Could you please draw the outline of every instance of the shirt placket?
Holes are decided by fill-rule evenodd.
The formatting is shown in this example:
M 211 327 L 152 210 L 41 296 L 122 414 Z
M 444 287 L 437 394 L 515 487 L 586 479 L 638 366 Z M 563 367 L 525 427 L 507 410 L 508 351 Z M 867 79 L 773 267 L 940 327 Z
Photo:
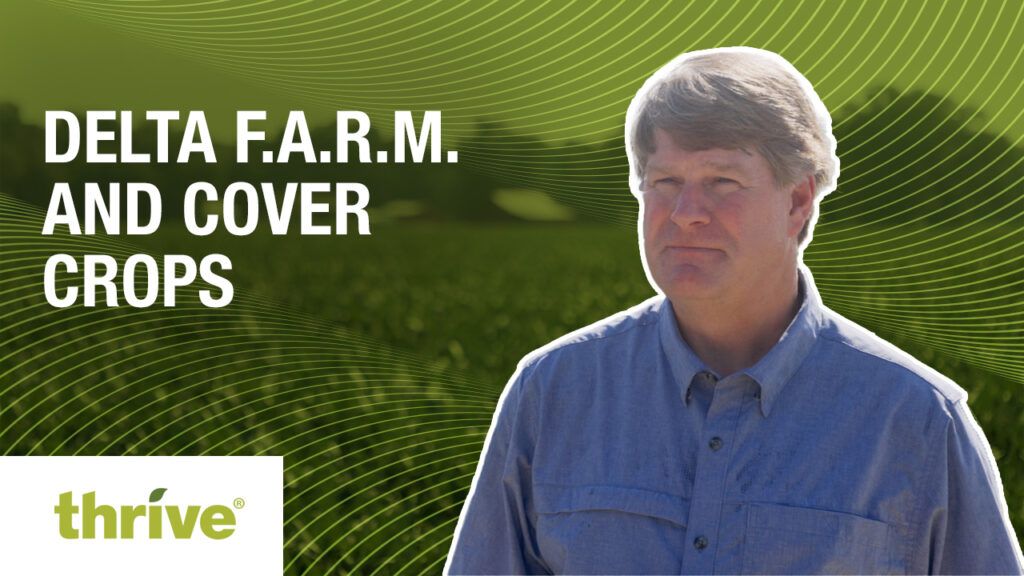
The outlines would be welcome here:
M 719 530 L 722 518 L 726 480 L 732 453 L 732 445 L 736 437 L 738 421 L 744 401 L 744 389 L 741 382 L 727 379 L 715 385 L 714 393 L 704 424 L 698 446 L 693 489 L 688 520 L 682 570 L 684 574 L 708 574 L 714 572 L 715 556 L 720 545 Z M 703 372 L 697 376 L 714 382 L 715 378 L 711 373 Z

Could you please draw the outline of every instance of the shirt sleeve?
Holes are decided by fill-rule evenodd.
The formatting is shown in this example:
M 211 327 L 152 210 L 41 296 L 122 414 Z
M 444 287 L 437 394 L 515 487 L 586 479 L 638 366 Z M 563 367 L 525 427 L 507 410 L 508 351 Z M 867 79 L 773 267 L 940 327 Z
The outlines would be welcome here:
M 520 371 L 510 382 L 500 399 L 466 503 L 462 511 L 444 572 L 448 574 L 526 574 L 549 573 L 538 552 L 533 526 L 537 518 L 532 501 L 532 458 L 534 415 L 523 389 L 529 368 Z
M 927 550 L 927 558 L 921 557 L 919 566 L 933 574 L 1024 574 L 1024 564 L 1019 543 L 1009 519 L 1001 481 L 990 446 L 963 399 L 949 405 L 950 417 L 940 449 L 937 445 L 936 465 L 927 471 L 931 476 L 922 488 L 927 492 L 921 495 L 926 503 L 922 510 L 925 541 L 918 550 Z

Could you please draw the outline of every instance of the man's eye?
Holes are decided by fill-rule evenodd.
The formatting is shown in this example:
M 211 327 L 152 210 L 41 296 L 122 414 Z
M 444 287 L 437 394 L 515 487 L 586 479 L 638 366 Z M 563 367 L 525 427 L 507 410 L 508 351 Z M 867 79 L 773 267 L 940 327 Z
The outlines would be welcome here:
M 728 178 L 722 177 L 718 177 L 714 179 L 714 183 L 717 184 L 734 184 L 737 182 L 736 181 Z
M 676 179 L 672 178 L 662 178 L 664 179 L 653 180 L 648 187 L 654 190 L 667 192 L 674 190 L 678 187 L 678 183 Z

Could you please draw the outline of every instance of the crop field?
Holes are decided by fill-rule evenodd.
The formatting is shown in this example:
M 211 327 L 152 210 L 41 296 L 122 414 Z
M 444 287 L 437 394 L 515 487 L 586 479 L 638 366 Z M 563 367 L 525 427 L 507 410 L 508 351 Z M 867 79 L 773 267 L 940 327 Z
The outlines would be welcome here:
M 287 574 L 438 572 L 441 566 L 499 393 L 522 355 L 570 330 L 595 321 L 653 295 L 640 265 L 635 229 L 601 224 L 504 224 L 385 221 L 375 226 L 372 237 L 191 237 L 171 224 L 155 236 L 123 239 L 40 235 L 41 210 L 0 194 L 0 347 L 0 444 L 5 454 L 269 454 L 285 456 L 285 561 Z M 983 257 L 948 249 L 950 242 L 914 245 L 915 230 L 905 230 L 902 247 L 856 253 L 854 240 L 882 231 L 865 228 L 850 234 L 824 227 L 807 258 L 826 303 L 932 365 L 971 392 L 971 405 L 997 456 L 1014 525 L 1024 534 L 1024 376 L 1007 322 L 1022 315 L 1020 266 L 1007 256 Z M 235 300 L 224 309 L 203 308 L 192 286 L 174 308 L 51 308 L 43 298 L 42 271 L 47 256 L 56 253 L 109 253 L 121 261 L 132 253 L 226 254 L 231 258 Z M 981 291 L 970 289 L 973 275 L 983 273 L 1002 279 Z M 1009 229 L 994 227 L 985 232 L 997 248 Z M 928 265 L 945 272 L 927 275 Z

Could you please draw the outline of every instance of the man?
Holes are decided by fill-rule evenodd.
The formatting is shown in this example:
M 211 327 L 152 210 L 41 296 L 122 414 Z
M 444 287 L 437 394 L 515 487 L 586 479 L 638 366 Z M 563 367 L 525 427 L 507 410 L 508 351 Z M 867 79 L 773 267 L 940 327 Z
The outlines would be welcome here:
M 556 341 L 524 358 L 503 394 L 445 568 L 456 573 L 1023 573 L 1024 561 L 1008 517 L 998 472 L 989 446 L 968 409 L 965 392 L 954 383 L 824 306 L 800 254 L 811 237 L 818 201 L 835 186 L 838 168 L 830 117 L 805 78 L 777 55 L 753 49 L 723 49 L 685 54 L 651 77 L 633 100 L 625 123 L 633 190 L 641 204 L 639 230 L 645 270 L 660 296 Z

